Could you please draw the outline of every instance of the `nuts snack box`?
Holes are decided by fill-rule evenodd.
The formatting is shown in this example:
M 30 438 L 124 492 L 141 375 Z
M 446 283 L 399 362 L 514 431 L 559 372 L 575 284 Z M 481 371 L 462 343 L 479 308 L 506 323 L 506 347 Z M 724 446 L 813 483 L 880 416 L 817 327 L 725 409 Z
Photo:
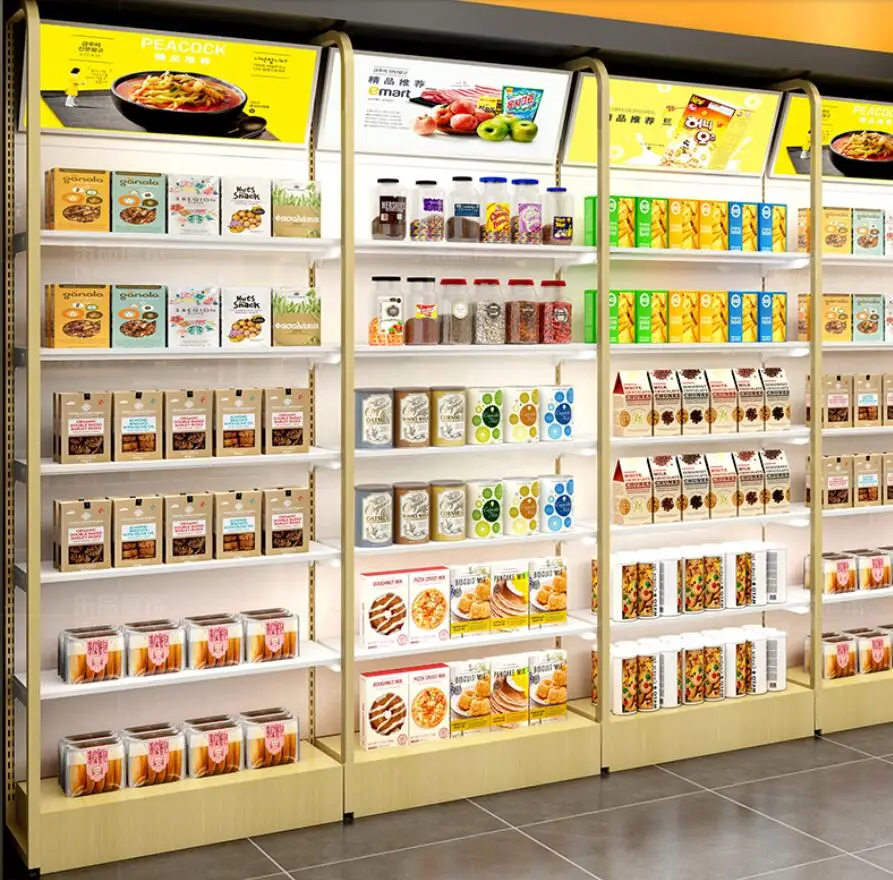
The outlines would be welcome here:
M 306 552 L 309 548 L 309 536 L 310 496 L 307 488 L 279 488 L 263 490 L 263 555 L 277 555 Z
M 45 288 L 45 345 L 51 348 L 110 348 L 110 337 L 111 289 L 109 285 L 48 284 Z
M 164 457 L 170 459 L 204 458 L 212 456 L 213 446 L 213 391 L 209 389 L 188 389 L 186 390 L 167 390 L 163 392 L 164 416 Z
M 261 554 L 262 514 L 262 492 L 255 490 L 221 492 L 214 493 L 214 551 L 216 559 L 257 556 Z
M 159 495 L 154 496 L 118 498 L 111 499 L 112 505 L 114 534 L 113 549 L 114 567 L 119 568 L 141 565 L 156 565 L 162 563 L 163 531 L 163 498 Z
M 254 455 L 261 455 L 262 401 L 262 390 L 255 388 L 227 388 L 214 390 L 215 425 L 215 454 L 219 456 Z
M 53 461 L 65 463 L 109 462 L 111 458 L 112 399 L 108 392 L 55 392 L 53 397 L 54 445 Z
M 162 392 L 153 390 L 117 391 L 112 394 L 114 421 L 113 439 L 114 443 L 114 461 L 137 461 L 162 459 Z
M 204 493 L 168 495 L 164 499 L 165 546 L 164 560 L 166 564 L 194 561 L 203 561 L 211 559 L 213 554 L 213 494 L 209 492 Z

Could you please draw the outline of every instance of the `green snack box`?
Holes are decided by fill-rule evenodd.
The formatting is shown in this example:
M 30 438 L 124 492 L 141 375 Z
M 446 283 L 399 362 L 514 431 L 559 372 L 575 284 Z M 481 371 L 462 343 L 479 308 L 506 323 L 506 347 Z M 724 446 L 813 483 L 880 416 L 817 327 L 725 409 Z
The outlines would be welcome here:
M 647 344 L 666 343 L 668 330 L 667 325 L 667 291 L 641 291 L 636 291 L 635 320 L 635 343 L 640 344 Z
M 636 197 L 635 202 L 635 247 L 640 248 L 668 248 L 668 199 L 645 197 Z
M 852 342 L 876 343 L 884 341 L 884 294 L 853 294 Z
M 597 290 L 584 290 L 584 342 L 588 344 L 597 344 L 598 340 L 597 327 Z
M 609 246 L 629 248 L 635 247 L 635 231 L 634 227 L 635 205 L 635 198 L 630 196 L 609 196 Z M 586 196 L 584 202 L 584 245 L 589 246 L 598 246 L 598 241 L 596 220 L 598 196 Z
M 150 285 L 114 285 L 111 292 L 112 348 L 164 348 L 166 344 L 166 318 L 167 290 L 166 286 Z
M 145 172 L 113 171 L 111 182 L 111 232 L 142 233 L 165 233 L 167 214 L 167 179 L 165 174 Z

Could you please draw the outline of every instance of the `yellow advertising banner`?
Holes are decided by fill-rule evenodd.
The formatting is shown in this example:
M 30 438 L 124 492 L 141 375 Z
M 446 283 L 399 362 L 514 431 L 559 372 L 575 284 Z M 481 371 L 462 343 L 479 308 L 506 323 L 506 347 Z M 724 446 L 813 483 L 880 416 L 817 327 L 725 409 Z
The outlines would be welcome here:
M 298 145 L 306 143 L 319 56 L 317 48 L 266 43 L 247 43 L 204 36 L 145 31 L 95 28 L 78 24 L 42 24 L 40 69 L 41 125 L 44 129 L 60 129 L 141 132 L 232 138 L 255 138 Z
M 781 97 L 780 93 L 715 88 L 696 84 L 677 84 L 643 80 L 611 79 L 610 128 L 612 168 L 675 170 L 760 175 L 765 166 Z M 594 77 L 582 77 L 566 160 L 567 164 L 595 164 L 597 156 L 596 123 L 597 84 Z
M 822 113 L 823 172 L 827 176 L 893 181 L 893 104 L 822 98 Z M 808 99 L 804 96 L 792 95 L 788 99 L 774 158 L 772 173 L 779 176 L 809 175 L 810 117 Z

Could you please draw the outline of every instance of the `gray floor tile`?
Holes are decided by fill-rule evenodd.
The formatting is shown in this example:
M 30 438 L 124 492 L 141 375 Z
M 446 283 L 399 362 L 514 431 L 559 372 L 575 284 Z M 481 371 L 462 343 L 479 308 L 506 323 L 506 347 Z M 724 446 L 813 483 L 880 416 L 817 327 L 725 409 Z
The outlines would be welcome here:
M 877 756 L 893 755 L 893 724 L 885 724 L 849 731 L 844 731 L 823 735 L 825 739 Z
M 841 767 L 832 767 L 774 780 L 744 784 L 722 790 L 724 795 L 849 852 L 893 842 L 893 821 L 886 803 L 885 793 L 893 789 L 893 766 L 873 758 L 862 762 Z
M 504 824 L 489 816 L 467 800 L 359 819 L 351 825 L 335 824 L 286 832 L 254 838 L 255 842 L 283 868 L 288 870 L 380 853 L 411 846 L 440 842 L 470 835 L 505 828 Z
M 730 785 L 857 760 L 861 757 L 855 752 L 838 745 L 811 737 L 801 740 L 781 743 L 667 764 L 667 768 L 689 780 L 709 788 Z
M 726 880 L 795 865 L 835 855 L 835 850 L 710 793 L 702 793 L 529 827 L 527 833 L 604 880 L 668 880 L 672 878 L 696 877 L 700 880 Z
M 431 880 L 521 880 L 586 880 L 587 874 L 513 830 L 499 833 L 347 862 L 320 868 L 311 868 L 294 873 L 295 880 L 417 880 L 422 877 Z
M 157 880 L 161 878 L 188 878 L 192 880 L 247 880 L 272 875 L 273 880 L 283 876 L 277 873 L 277 868 L 269 859 L 247 840 L 231 842 L 60 873 L 50 875 L 56 880 Z
M 696 787 L 655 768 L 645 768 L 610 775 L 606 778 L 593 777 L 498 794 L 474 799 L 481 806 L 515 825 L 520 825 L 637 803 L 697 791 Z
M 841 856 L 813 864 L 786 869 L 769 874 L 746 877 L 740 880 L 882 880 L 890 875 L 850 856 Z
M 858 853 L 859 857 L 889 871 L 893 872 L 893 844 L 864 852 Z

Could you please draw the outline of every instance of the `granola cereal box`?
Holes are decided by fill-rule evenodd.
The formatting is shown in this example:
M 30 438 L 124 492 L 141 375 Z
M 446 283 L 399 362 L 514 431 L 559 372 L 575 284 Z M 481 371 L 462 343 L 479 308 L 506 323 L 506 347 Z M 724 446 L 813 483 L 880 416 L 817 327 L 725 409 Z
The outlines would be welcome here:
M 111 175 L 111 231 L 118 233 L 151 233 L 162 234 L 166 232 L 167 209 L 167 188 L 166 177 L 163 173 L 147 172 L 113 171 Z
M 168 175 L 168 235 L 209 236 L 220 236 L 220 181 L 218 177 L 198 175 Z
M 878 506 L 882 504 L 881 490 L 883 465 L 882 456 L 878 454 L 860 454 L 853 456 L 853 507 L 859 507 Z
M 223 287 L 220 294 L 221 314 L 221 348 L 228 349 L 253 350 L 271 347 L 271 289 L 267 287 Z
M 309 548 L 309 536 L 310 496 L 308 488 L 276 488 L 263 490 L 263 555 L 281 555 L 307 552 Z
M 640 525 L 652 523 L 653 485 L 647 458 L 621 458 L 616 462 L 612 483 L 613 513 L 612 522 L 617 525 Z
M 167 344 L 169 348 L 219 348 L 221 344 L 220 335 L 220 289 L 215 287 L 202 288 L 198 287 L 175 287 L 168 290 L 167 323 Z
M 466 736 L 488 731 L 490 726 L 491 701 L 491 682 L 490 659 L 486 658 L 452 662 L 449 664 L 450 680 L 450 737 Z
M 54 568 L 64 572 L 111 568 L 111 540 L 112 510 L 110 500 L 105 498 L 54 501 Z
M 531 726 L 566 720 L 567 714 L 567 698 L 568 674 L 567 651 L 557 649 L 532 653 L 528 658 L 529 680 L 529 720 Z
M 48 284 L 45 288 L 45 345 L 51 348 L 106 348 L 110 347 L 111 305 L 111 288 L 106 285 Z
M 409 644 L 408 587 L 408 570 L 391 570 L 376 572 L 364 572 L 360 574 L 359 594 L 360 602 L 360 642 L 364 648 L 378 648 L 396 645 L 405 646 Z
M 214 390 L 215 429 L 215 456 L 260 455 L 261 451 L 262 391 L 256 388 L 227 388 Z
M 738 405 L 734 412 L 734 417 L 737 423 L 739 433 L 751 433 L 765 430 L 766 409 L 764 388 L 757 369 L 749 368 L 741 368 L 732 370 L 738 396 Z
M 762 449 L 759 454 L 765 478 L 765 488 L 763 498 L 766 513 L 781 513 L 786 512 L 790 509 L 791 487 L 791 471 L 784 451 L 780 449 Z
M 708 369 L 705 371 L 710 395 L 710 401 L 707 413 L 707 421 L 710 426 L 710 434 L 731 433 L 736 433 L 738 428 L 738 421 L 734 418 L 738 407 L 738 395 L 737 388 L 732 371 L 728 369 Z
M 271 233 L 271 216 L 270 181 L 264 179 L 249 177 L 224 177 L 221 182 L 222 209 L 221 214 L 221 232 L 223 236 L 236 235 L 251 237 L 269 237 Z
M 450 737 L 450 674 L 448 664 L 437 663 L 408 668 L 409 740 L 410 744 L 439 739 L 444 740 Z
M 446 641 L 450 638 L 450 616 L 451 570 L 445 566 L 430 566 L 411 570 L 408 574 L 409 632 L 411 644 L 434 643 Z M 482 566 L 486 574 L 478 581 L 475 596 L 485 596 L 478 600 L 483 606 L 482 613 L 486 612 L 486 617 L 474 619 L 483 622 L 483 632 L 489 631 L 489 597 L 490 587 L 488 566 Z
M 163 392 L 164 406 L 164 457 L 170 459 L 202 458 L 211 456 L 213 449 L 213 392 L 208 389 L 187 389 L 185 390 L 167 390 Z
M 168 495 L 164 497 L 165 548 L 164 557 L 165 564 L 169 564 L 211 560 L 213 553 L 213 494 L 209 492 Z
M 321 344 L 321 318 L 322 302 L 315 288 L 297 288 L 275 287 L 272 292 L 272 343 L 274 347 L 307 346 L 317 346 Z M 392 341 L 388 344 L 402 344 L 402 328 L 399 343 Z
M 884 341 L 885 329 L 884 294 L 852 294 L 852 342 L 878 343 Z
M 621 371 L 616 374 L 612 399 L 613 419 L 613 434 L 620 437 L 651 436 L 653 432 L 652 417 L 654 397 L 647 371 Z
M 675 456 L 662 455 L 648 458 L 648 463 L 651 474 L 654 494 L 652 503 L 653 517 L 653 522 L 677 522 L 682 519 L 681 500 L 681 479 Z
M 852 341 L 853 298 L 851 294 L 824 294 L 823 299 L 822 332 L 822 342 L 848 342 Z
M 272 233 L 274 237 L 320 238 L 321 230 L 321 196 L 319 181 L 301 181 L 280 179 L 272 181 Z
M 764 422 L 764 430 L 769 431 L 782 430 L 790 428 L 791 422 L 790 387 L 784 369 L 776 367 L 768 367 L 759 369 L 759 374 L 765 397 L 765 406 L 763 410 Z
M 111 460 L 111 432 L 112 426 L 111 411 L 112 399 L 108 392 L 55 392 L 53 397 L 54 444 L 53 458 L 55 462 L 66 463 L 107 462 Z
M 884 240 L 885 214 L 883 209 L 861 209 L 857 208 L 852 210 L 852 249 L 854 254 L 882 255 L 884 251 Z
M 111 290 L 111 348 L 163 348 L 166 344 L 166 327 L 167 287 L 154 285 L 121 286 L 116 284 Z
M 707 505 L 711 519 L 734 517 L 738 516 L 738 506 L 735 502 L 738 489 L 738 479 L 736 467 L 731 452 L 706 453 L 706 461 L 710 478 L 710 491 L 707 498 Z
M 111 499 L 114 535 L 113 542 L 113 564 L 115 568 L 161 564 L 163 555 L 163 500 L 161 495 L 140 497 L 116 498 Z
M 561 557 L 548 557 L 539 559 L 531 559 L 529 565 L 529 607 L 530 611 L 529 628 L 536 629 L 566 623 L 568 606 L 567 597 L 568 577 L 566 560 Z
M 654 399 L 654 405 L 651 418 L 654 436 L 678 436 L 682 431 L 682 394 L 675 370 L 650 370 L 647 375 Z
M 527 629 L 529 625 L 529 579 L 528 560 L 513 562 L 495 562 L 491 564 L 490 571 L 492 582 L 492 590 L 490 602 L 490 629 L 494 632 L 509 632 L 516 629 Z
M 707 520 L 709 516 L 707 501 L 709 490 L 709 473 L 707 469 L 705 456 L 700 453 L 690 453 L 676 457 L 681 479 L 681 506 L 682 520 L 689 522 Z
M 409 674 L 407 670 L 394 669 L 361 673 L 360 677 L 359 710 L 360 745 L 367 750 L 409 745 L 409 723 L 407 706 L 409 699 Z
M 877 374 L 873 375 L 859 374 L 854 377 L 854 427 L 875 427 L 882 425 L 882 411 L 881 406 L 883 377 Z
M 708 434 L 710 428 L 707 418 L 709 406 L 709 389 L 704 371 L 700 369 L 683 369 L 676 372 L 681 391 L 682 407 L 681 414 L 682 433 L 687 435 L 702 434 Z
M 45 171 L 45 229 L 85 232 L 108 232 L 110 227 L 110 172 L 102 170 L 52 168 Z
M 215 558 L 220 559 L 257 556 L 261 555 L 262 533 L 262 492 L 255 490 L 214 492 L 214 544 Z
M 733 452 L 733 459 L 738 477 L 738 488 L 735 498 L 739 516 L 762 515 L 765 511 L 765 477 L 758 451 L 750 450 Z
M 529 721 L 529 675 L 527 655 L 511 655 L 491 658 L 491 672 L 492 690 L 490 699 L 491 707 L 491 729 L 528 727 Z
M 299 388 L 276 387 L 263 389 L 263 454 L 296 453 L 308 452 L 309 446 L 311 393 L 309 389 Z
M 112 402 L 114 423 L 113 434 L 113 460 L 118 461 L 132 461 L 157 460 L 162 458 L 162 433 L 163 427 L 162 404 L 163 397 L 162 392 L 154 390 L 144 391 L 117 391 L 112 393 Z

